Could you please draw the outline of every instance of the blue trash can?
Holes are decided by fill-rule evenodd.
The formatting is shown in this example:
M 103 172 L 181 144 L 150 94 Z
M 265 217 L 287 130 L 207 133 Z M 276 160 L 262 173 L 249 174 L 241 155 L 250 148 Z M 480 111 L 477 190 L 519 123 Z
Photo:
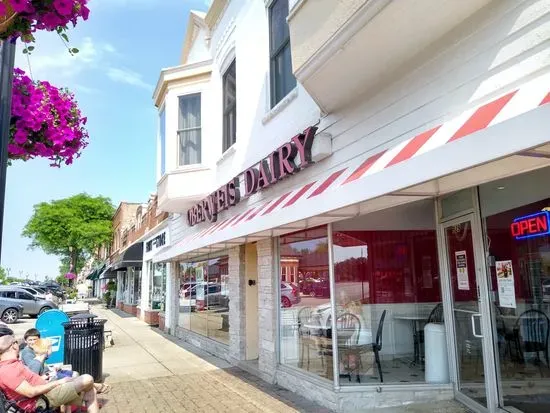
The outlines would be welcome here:
M 36 323 L 36 329 L 38 329 L 42 338 L 51 340 L 52 344 L 52 354 L 47 358 L 47 364 L 64 363 L 64 341 L 65 331 L 64 324 L 70 320 L 67 314 L 60 310 L 49 310 L 39 316 Z

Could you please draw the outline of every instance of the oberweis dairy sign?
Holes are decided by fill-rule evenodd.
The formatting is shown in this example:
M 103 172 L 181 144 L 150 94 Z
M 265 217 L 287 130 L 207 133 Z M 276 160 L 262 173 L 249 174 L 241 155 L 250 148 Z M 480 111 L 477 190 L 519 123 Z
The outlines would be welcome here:
M 228 183 L 217 190 L 188 210 L 187 215 L 189 226 L 205 221 L 216 222 L 218 213 L 240 202 L 241 198 L 245 198 L 284 179 L 313 164 L 311 157 L 311 151 L 317 128 L 312 126 L 292 138 L 289 142 L 285 143 L 259 162 L 234 178 Z M 244 188 L 240 188 L 241 176 L 244 183 Z M 299 163 L 296 162 L 299 156 Z

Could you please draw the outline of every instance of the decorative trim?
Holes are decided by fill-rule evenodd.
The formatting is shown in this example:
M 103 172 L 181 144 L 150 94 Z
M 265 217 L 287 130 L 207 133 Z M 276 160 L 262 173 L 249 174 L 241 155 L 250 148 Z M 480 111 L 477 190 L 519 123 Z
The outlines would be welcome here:
M 206 24 L 203 16 L 199 15 L 197 11 L 191 11 L 189 15 L 188 24 L 181 56 L 181 63 L 184 64 L 187 62 L 188 56 L 191 49 L 201 29 L 205 30 L 206 34 L 205 38 L 209 38 L 210 35 L 208 26 Z
M 179 166 L 173 170 L 167 173 L 167 175 L 172 174 L 172 175 L 176 174 L 187 173 L 210 170 L 210 168 L 202 164 L 195 164 L 191 165 Z
M 235 15 L 229 22 L 226 27 L 219 40 L 216 46 L 215 55 L 215 60 L 218 61 L 220 60 L 220 56 L 223 54 L 223 50 L 225 50 L 227 44 L 231 38 L 236 28 L 236 20 Z
M 211 31 L 213 31 L 217 25 L 221 17 L 224 13 L 227 7 L 231 0 L 214 0 L 209 9 L 205 17 L 205 22 Z
M 236 149 L 237 143 L 235 143 L 226 150 L 216 162 L 216 165 L 219 165 L 224 162 L 227 158 L 231 157 L 236 153 Z
M 287 107 L 289 106 L 291 102 L 295 100 L 298 96 L 298 86 L 297 86 L 291 91 L 276 105 L 262 118 L 262 124 L 265 125 L 274 118 L 280 113 Z
M 178 81 L 188 79 L 207 74 L 210 74 L 212 70 L 212 60 L 207 60 L 209 61 L 200 62 L 188 65 L 182 65 L 161 70 L 161 72 L 153 94 L 153 99 L 157 108 L 163 100 L 159 101 L 160 97 L 163 96 L 169 84 Z M 178 75 L 180 76 L 168 79 L 166 78 L 171 75 Z
M 293 18 L 305 4 L 308 0 L 297 0 L 296 2 L 289 12 L 288 16 L 287 17 L 287 22 L 290 22 Z
M 218 65 L 220 74 L 223 75 L 227 70 L 232 63 L 236 58 L 236 49 L 235 42 L 233 39 L 230 44 L 226 49 L 225 53 L 223 55 L 223 59 L 218 60 Z

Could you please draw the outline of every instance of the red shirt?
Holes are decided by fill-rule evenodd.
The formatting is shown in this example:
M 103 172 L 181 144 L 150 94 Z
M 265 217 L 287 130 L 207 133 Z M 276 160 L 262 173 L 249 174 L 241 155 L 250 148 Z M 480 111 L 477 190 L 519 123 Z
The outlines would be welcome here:
M 13 360 L 0 361 L 0 387 L 9 400 L 13 400 L 24 399 L 16 403 L 20 408 L 26 411 L 34 411 L 36 408 L 36 402 L 37 398 L 32 399 L 28 399 L 16 392 L 15 389 L 25 381 L 26 381 L 33 386 L 42 385 L 47 383 L 44 379 L 27 368 L 20 360 L 15 359 Z

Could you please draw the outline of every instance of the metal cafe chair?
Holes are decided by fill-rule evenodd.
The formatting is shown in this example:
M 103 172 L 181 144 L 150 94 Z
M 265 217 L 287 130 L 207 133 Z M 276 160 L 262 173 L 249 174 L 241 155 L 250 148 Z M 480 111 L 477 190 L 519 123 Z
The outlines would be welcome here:
M 536 357 L 535 361 L 539 366 L 543 365 L 540 355 L 542 353 L 546 362 L 546 366 L 550 367 L 549 359 L 548 344 L 550 329 L 550 320 L 544 312 L 536 309 L 531 309 L 522 313 L 517 321 L 514 331 L 516 335 L 517 343 L 518 347 L 521 351 L 522 361 L 526 360 L 525 359 L 524 353 L 535 353 Z

